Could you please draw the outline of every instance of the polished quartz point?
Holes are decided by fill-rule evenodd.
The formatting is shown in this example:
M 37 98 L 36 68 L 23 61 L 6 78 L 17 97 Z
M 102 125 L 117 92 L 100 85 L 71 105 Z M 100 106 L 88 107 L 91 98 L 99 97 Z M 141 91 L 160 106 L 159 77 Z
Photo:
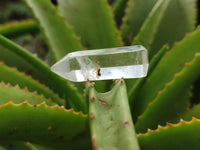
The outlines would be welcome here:
M 148 56 L 147 51 L 144 47 L 139 45 L 140 46 L 132 46 L 113 48 L 94 50 L 79 51 L 73 52 L 68 54 L 55 64 L 51 67 L 52 71 L 64 78 L 76 82 L 80 82 L 89 80 L 93 81 L 98 80 L 119 79 L 123 77 L 124 78 L 138 78 L 145 77 L 147 73 L 148 65 Z

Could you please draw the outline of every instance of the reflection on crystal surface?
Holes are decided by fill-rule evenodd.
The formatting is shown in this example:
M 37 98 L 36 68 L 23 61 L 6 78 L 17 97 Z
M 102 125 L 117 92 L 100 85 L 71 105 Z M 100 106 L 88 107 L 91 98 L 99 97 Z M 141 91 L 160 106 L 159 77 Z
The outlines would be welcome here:
M 126 78 L 140 78 L 146 76 L 148 67 L 148 57 L 147 50 L 142 46 L 129 46 L 127 47 L 112 48 L 95 50 L 81 51 L 70 53 L 63 58 L 51 67 L 52 71 L 63 77 L 71 81 L 78 82 L 87 81 L 87 79 L 92 80 L 90 81 L 98 80 L 119 79 L 123 77 Z

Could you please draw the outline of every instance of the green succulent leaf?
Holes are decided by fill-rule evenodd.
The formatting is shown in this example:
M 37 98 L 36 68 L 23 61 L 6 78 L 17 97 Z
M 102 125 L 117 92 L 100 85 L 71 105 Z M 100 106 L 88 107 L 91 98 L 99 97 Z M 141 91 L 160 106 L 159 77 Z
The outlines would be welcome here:
M 199 129 L 200 124 L 200 120 L 193 118 L 192 121 L 188 122 L 181 120 L 180 123 L 176 124 L 169 124 L 168 122 L 166 127 L 164 127 L 158 126 L 160 127 L 156 130 L 150 130 L 148 133 L 144 134 L 138 135 L 139 144 L 140 144 L 142 150 L 177 150 L 181 149 L 182 150 L 186 150 L 190 149 L 192 150 L 196 150 L 200 149 L 199 141 L 200 137 L 200 127 Z
M 24 71 L 40 81 L 42 83 L 43 83 L 52 89 L 62 97 L 68 97 L 71 102 L 71 103 L 75 104 L 76 108 L 74 108 L 74 109 L 82 111 L 85 113 L 87 112 L 87 107 L 84 101 L 82 96 L 77 92 L 77 90 L 72 87 L 71 84 L 57 75 L 51 71 L 49 67 L 37 58 L 32 55 L 24 49 L 23 48 L 4 37 L 0 35 L 0 44 L 2 47 L 0 50 L 1 51 L 0 60 L 4 61 L 7 65 L 12 66 L 17 66 L 17 67 L 20 71 Z
M 150 56 L 151 57 L 159 50 L 162 45 L 168 43 L 170 47 L 171 46 L 175 43 L 174 42 L 181 40 L 185 35 L 185 34 L 194 30 L 195 29 L 197 12 L 196 8 L 196 0 L 171 0 L 169 6 L 166 11 L 158 30 L 156 35 L 155 36 L 153 44 L 152 44 Z
M 165 13 L 158 29 L 154 38 L 154 42 L 152 44 L 150 56 L 151 59 L 153 56 L 164 44 L 169 43 L 170 46 L 172 46 L 174 42 L 180 40 L 184 37 L 187 32 L 191 32 L 194 28 L 195 26 L 196 12 L 195 5 L 196 7 L 196 0 L 172 0 L 174 1 L 170 1 L 169 7 L 167 9 Z M 142 25 L 153 7 L 157 1 L 158 0 L 147 0 L 149 1 L 141 0 L 129 0 L 128 6 L 125 17 L 124 16 L 122 27 L 122 37 L 125 43 L 125 45 L 129 45 L 137 34 Z
M 73 26 L 74 28 L 75 33 L 81 37 L 81 40 L 84 46 L 89 49 L 109 48 L 112 47 L 119 47 L 121 42 L 120 37 L 114 22 L 111 9 L 108 4 L 106 0 L 75 0 L 77 1 L 71 0 L 58 0 L 58 7 L 62 15 L 63 14 L 66 18 L 67 22 Z
M 150 52 L 150 48 L 153 41 L 156 33 L 157 33 L 158 29 L 159 26 L 167 8 L 170 2 L 170 0 L 158 0 L 157 2 L 149 14 L 149 15 L 143 24 L 140 30 L 137 35 L 134 39 L 132 45 L 142 45 L 147 48 L 148 52 Z
M 94 85 L 92 82 L 91 85 L 87 85 L 89 91 L 89 95 L 90 113 L 89 112 L 92 141 L 93 149 L 102 150 L 108 149 L 111 150 L 125 150 L 123 149 L 130 150 L 139 150 L 139 148 L 135 134 L 134 127 L 129 107 L 125 84 L 123 78 L 122 80 L 118 80 L 116 84 L 111 91 L 110 91 L 106 93 L 99 93 L 94 89 Z
M 0 105 L 2 105 L 6 103 L 11 100 L 13 100 L 13 102 L 18 104 L 24 102 L 22 101 L 27 101 L 31 104 L 34 105 L 39 104 L 43 102 L 47 103 L 47 105 L 53 106 L 51 105 L 56 105 L 56 103 L 53 103 L 51 99 L 47 99 L 42 95 L 38 95 L 37 92 L 30 92 L 26 89 L 28 88 L 20 89 L 20 87 L 18 85 L 14 86 L 9 85 L 11 84 L 6 84 L 2 82 L 0 84 Z
M 159 91 L 163 90 L 163 89 L 167 83 L 171 81 L 176 73 L 180 72 L 184 67 L 186 63 L 191 61 L 196 53 L 200 52 L 200 43 L 198 39 L 200 38 L 200 28 L 198 28 L 198 29 L 189 35 L 185 37 L 182 41 L 176 44 L 169 52 L 165 54 L 156 67 L 149 77 L 148 77 L 143 85 L 136 95 L 134 102 L 133 109 L 135 116 L 142 114 L 147 107 L 149 103 L 150 103 L 154 100 L 157 95 Z
M 82 47 L 79 40 L 78 39 L 75 35 L 73 31 L 67 23 L 66 24 L 65 18 L 62 17 L 57 10 L 49 0 L 38 0 L 40 1 L 25 0 L 25 1 L 29 7 L 30 6 L 36 18 L 39 23 L 42 30 L 45 35 L 47 42 L 48 43 L 54 57 L 55 61 L 59 60 L 60 59 L 65 55 L 68 53 L 73 51 L 82 49 Z
M 36 23 L 31 19 L 26 19 L 28 20 L 17 21 L 9 22 L 5 24 L 1 24 L 0 27 L 0 34 L 5 36 L 8 37 L 12 37 L 12 38 L 17 36 L 22 35 L 26 33 L 34 33 L 38 32 L 38 27 Z
M 19 72 L 16 68 L 11 68 L 0 62 L 0 71 L 1 69 L 0 78 L 0 82 L 9 83 L 13 85 L 17 85 L 21 88 L 25 88 L 25 87 L 30 91 L 37 91 L 38 94 L 42 94 L 47 98 L 51 98 L 53 101 L 62 106 L 65 105 L 65 101 L 62 99 L 57 95 L 53 93 L 50 89 L 45 86 L 41 84 L 37 81 L 31 78 L 33 77 L 29 76 L 28 76 L 24 73 Z
M 155 98 L 148 106 L 142 115 L 138 117 L 138 120 L 135 127 L 136 127 L 137 132 L 142 132 L 144 133 L 147 129 L 148 128 L 154 129 L 156 128 L 158 124 L 163 125 L 168 121 L 170 121 L 174 119 L 179 115 L 183 113 L 188 108 L 190 100 L 189 98 L 188 90 L 190 90 L 190 85 L 198 78 L 200 74 L 199 70 L 200 64 L 200 54 L 196 54 L 195 58 L 189 63 L 186 63 L 185 67 L 183 69 L 180 73 L 176 74 L 172 81 L 166 84 L 165 88 L 161 91 L 158 94 Z
M 77 113 L 72 110 L 67 110 L 63 108 L 56 106 L 48 106 L 45 104 L 31 105 L 26 102 L 21 104 L 13 104 L 11 101 L 6 104 L 0 107 L 0 119 L 1 117 L 0 126 L 0 140 L 10 140 L 29 141 L 33 143 L 49 147 L 52 147 L 56 149 L 65 149 L 67 144 L 67 149 L 71 150 L 78 149 L 90 149 L 90 142 L 88 136 L 88 120 L 87 116 L 80 113 Z
M 121 27 L 121 35 L 123 40 L 125 44 L 125 45 L 129 45 L 132 43 L 133 39 L 133 37 L 135 37 L 139 31 L 143 23 L 149 14 L 155 4 L 156 4 L 157 0 L 129 0 L 128 3 L 128 5 L 125 12 L 126 12 L 124 17 L 123 19 L 123 23 Z

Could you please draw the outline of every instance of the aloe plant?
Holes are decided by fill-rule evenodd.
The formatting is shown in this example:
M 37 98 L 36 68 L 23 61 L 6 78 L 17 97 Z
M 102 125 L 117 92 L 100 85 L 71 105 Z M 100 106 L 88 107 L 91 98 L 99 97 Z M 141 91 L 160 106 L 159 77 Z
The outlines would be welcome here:
M 200 137 L 200 102 L 196 88 L 198 88 L 200 74 L 199 70 L 200 64 L 200 27 L 195 27 L 196 19 L 196 0 L 116 0 L 110 4 L 105 0 L 57 0 L 58 5 L 54 6 L 50 0 L 23 0 L 36 18 L 13 22 L 9 22 L 0 25 L 0 143 L 0 149 L 50 150 L 57 149 L 77 150 L 75 149 L 118 150 L 156 150 L 160 149 L 169 150 L 189 149 L 196 150 L 200 149 L 199 141 Z M 150 63 L 147 77 L 139 79 L 125 79 L 109 81 L 104 81 L 80 83 L 73 83 L 62 78 L 52 72 L 49 67 L 69 52 L 86 49 L 95 49 L 125 46 L 130 45 L 144 45 L 148 50 Z M 50 51 L 50 56 L 47 64 L 21 46 L 13 42 L 10 38 L 38 32 L 42 33 Z M 196 105 L 190 100 L 195 98 Z

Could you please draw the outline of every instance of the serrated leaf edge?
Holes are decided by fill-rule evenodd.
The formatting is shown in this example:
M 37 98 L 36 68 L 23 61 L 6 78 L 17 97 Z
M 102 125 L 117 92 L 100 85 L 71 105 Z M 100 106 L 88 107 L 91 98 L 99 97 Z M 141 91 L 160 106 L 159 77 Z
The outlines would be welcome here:
M 19 106 L 26 105 L 33 108 L 44 107 L 48 108 L 49 109 L 60 109 L 66 112 L 71 112 L 76 115 L 81 115 L 83 117 L 88 117 L 88 115 L 83 114 L 83 113 L 82 111 L 78 112 L 74 111 L 74 109 L 66 109 L 65 107 L 56 105 L 52 106 L 48 106 L 45 101 L 39 104 L 35 105 L 30 104 L 28 101 L 25 101 L 19 104 L 12 103 L 14 102 L 11 100 L 6 103 L 2 105 L 0 105 L 0 109 L 9 105 L 15 106 Z
M 186 121 L 181 118 L 179 122 L 175 124 L 167 122 L 166 125 L 167 126 L 164 126 L 158 125 L 157 129 L 153 130 L 148 128 L 147 132 L 145 133 L 139 133 L 138 132 L 137 137 L 143 136 L 146 136 L 150 133 L 158 132 L 158 131 L 168 128 L 180 125 L 181 124 L 185 124 L 185 123 L 189 124 L 193 122 L 194 121 L 200 121 L 200 119 L 195 118 L 197 117 L 191 117 L 193 118 L 189 121 Z
M 38 95 L 38 96 L 47 100 L 47 101 L 55 103 L 51 98 L 47 98 L 43 95 L 45 94 L 38 94 L 37 91 L 29 91 L 27 87 L 21 88 L 20 87 L 18 84 L 14 85 L 14 86 L 9 83 L 0 82 L 0 86 L 3 86 L 11 88 L 20 90 L 24 92 L 28 92 L 34 95 Z
M 44 88 L 53 95 L 55 96 L 64 102 L 65 100 L 60 97 L 59 96 L 58 94 L 53 92 L 53 90 L 52 90 L 47 86 L 39 82 L 39 80 L 35 79 L 30 75 L 28 75 L 24 72 L 18 70 L 17 67 L 8 67 L 11 69 L 18 72 L 19 74 L 27 78 L 28 79 L 29 79 L 36 84 L 40 84 L 40 86 Z M 35 91 L 31 91 L 28 87 L 24 86 L 23 88 L 30 92 L 36 93 L 34 92 L 36 92 L 37 95 L 42 95 L 47 99 L 51 99 L 51 97 L 48 97 L 41 93 L 42 94 L 37 93 L 39 92 L 35 90 Z M 0 61 L 0 65 L 4 65 L 7 66 L 3 61 Z M 13 85 L 14 86 L 18 86 L 19 89 L 21 87 L 17 84 L 18 85 Z M 13 84 L 8 83 L 6 83 L 11 85 Z M 5 82 L 4 84 L 6 84 Z

